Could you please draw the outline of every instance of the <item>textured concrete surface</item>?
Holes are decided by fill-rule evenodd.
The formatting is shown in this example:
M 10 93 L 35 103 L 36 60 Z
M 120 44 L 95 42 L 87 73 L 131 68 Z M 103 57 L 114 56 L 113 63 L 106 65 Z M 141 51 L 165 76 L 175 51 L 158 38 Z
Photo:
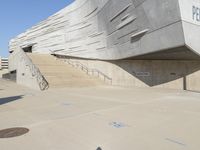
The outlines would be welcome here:
M 44 20 L 26 31 L 10 41 L 10 51 L 14 51 L 20 47 L 25 48 L 32 47 L 33 52 L 46 53 L 50 53 L 53 51 L 56 53 L 71 56 L 83 58 L 106 60 L 127 59 L 132 57 L 149 54 L 157 52 L 165 52 L 166 49 L 171 51 L 170 58 L 180 59 L 180 55 L 173 55 L 173 52 L 177 52 L 177 48 L 183 48 L 179 53 L 184 56 L 181 59 L 189 57 L 187 53 L 182 53 L 185 49 L 195 51 L 196 54 L 200 54 L 199 49 L 200 33 L 198 13 L 193 7 L 198 8 L 200 5 L 199 0 L 122 0 L 76 0 L 70 5 Z M 166 55 L 160 55 L 159 59 L 166 59 Z
M 176 90 L 151 89 L 147 88 L 129 88 L 109 87 L 53 89 L 45 92 L 40 92 L 29 89 L 4 80 L 0 80 L 0 129 L 15 127 L 26 127 L 30 129 L 29 133 L 19 137 L 7 139 L 0 139 L 0 150 L 36 150 L 64 150 L 68 149 L 73 150 L 95 150 L 100 147 L 104 150 L 120 150 L 124 149 L 153 150 L 200 150 L 200 145 L 199 141 L 200 137 L 200 93 L 187 92 Z

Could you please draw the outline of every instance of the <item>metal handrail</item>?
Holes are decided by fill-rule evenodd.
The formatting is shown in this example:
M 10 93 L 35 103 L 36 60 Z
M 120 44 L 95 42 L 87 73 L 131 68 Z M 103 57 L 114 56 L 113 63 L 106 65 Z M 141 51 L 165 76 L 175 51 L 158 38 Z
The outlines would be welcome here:
M 64 59 L 64 61 L 68 63 L 70 65 L 74 67 L 79 68 L 83 71 L 87 73 L 89 75 L 93 74 L 92 75 L 94 76 L 96 72 L 98 74 L 98 78 L 100 78 L 102 76 L 105 83 L 107 80 L 108 80 L 112 86 L 112 78 L 109 77 L 102 72 L 97 69 L 91 69 L 84 65 L 78 61 L 73 61 L 69 59 Z M 67 57 L 62 55 L 56 54 L 54 54 L 54 56 L 56 56 L 58 58 L 64 58 Z
M 11 57 L 13 56 L 14 57 L 19 57 L 19 60 L 22 62 L 24 62 L 26 67 L 28 67 L 31 73 L 32 77 L 36 78 L 36 80 L 40 88 L 40 90 L 45 90 L 49 88 L 49 85 L 47 81 L 41 73 L 39 69 L 36 67 L 32 61 L 22 49 L 19 49 L 14 51 L 15 55 L 14 53 Z
M 103 76 L 104 82 L 106 82 L 106 80 L 109 80 L 112 85 L 112 78 L 109 77 L 97 69 L 89 69 L 88 67 L 77 61 L 73 61 L 69 59 L 67 60 L 68 64 L 69 64 L 73 66 L 80 67 L 82 71 L 86 72 L 89 76 L 91 72 L 93 76 L 96 72 L 97 73 L 99 78 L 100 78 L 100 75 Z

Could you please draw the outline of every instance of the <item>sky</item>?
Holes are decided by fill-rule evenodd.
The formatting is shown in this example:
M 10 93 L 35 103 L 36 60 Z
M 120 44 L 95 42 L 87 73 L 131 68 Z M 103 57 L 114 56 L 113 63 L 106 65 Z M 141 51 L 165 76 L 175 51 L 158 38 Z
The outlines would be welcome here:
M 28 29 L 34 25 L 45 19 L 68 5 L 74 1 L 72 0 L 0 0 L 0 56 L 4 57 L 8 57 L 9 53 L 8 52 L 8 43 L 10 39 L 14 37 Z

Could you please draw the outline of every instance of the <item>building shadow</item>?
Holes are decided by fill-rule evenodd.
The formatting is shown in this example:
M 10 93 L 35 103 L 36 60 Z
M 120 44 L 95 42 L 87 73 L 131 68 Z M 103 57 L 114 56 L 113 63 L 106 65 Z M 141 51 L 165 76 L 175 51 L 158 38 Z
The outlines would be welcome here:
M 158 86 L 161 85 L 174 81 L 178 80 L 182 80 L 182 85 L 180 85 L 184 90 L 188 90 L 188 84 L 190 84 L 189 86 L 192 84 L 188 82 L 188 77 L 196 72 L 200 71 L 200 56 L 193 52 L 191 50 L 184 46 L 180 47 L 174 48 L 173 49 L 169 49 L 157 52 L 132 57 L 120 60 L 112 60 L 108 62 L 121 69 L 119 80 L 121 82 L 126 80 L 125 75 L 127 78 L 127 73 L 136 79 L 137 79 L 146 85 L 150 87 Z M 136 39 L 131 41 L 131 43 L 135 43 L 140 39 Z M 196 79 L 197 81 L 197 77 L 193 78 L 192 79 L 193 84 L 192 82 L 193 85 Z
M 18 95 L 20 96 L 16 96 L 8 97 L 0 98 L 0 105 L 1 105 L 12 102 L 18 100 L 22 99 L 23 97 L 23 95 Z
M 188 88 L 188 84 L 187 77 L 192 74 L 196 72 L 200 71 L 200 61 L 177 61 L 171 60 L 173 61 L 167 60 L 122 60 L 118 61 L 112 61 L 111 63 L 117 66 L 121 69 L 150 87 L 158 86 L 164 84 L 180 79 L 182 80 L 182 86 L 184 90 L 189 90 Z

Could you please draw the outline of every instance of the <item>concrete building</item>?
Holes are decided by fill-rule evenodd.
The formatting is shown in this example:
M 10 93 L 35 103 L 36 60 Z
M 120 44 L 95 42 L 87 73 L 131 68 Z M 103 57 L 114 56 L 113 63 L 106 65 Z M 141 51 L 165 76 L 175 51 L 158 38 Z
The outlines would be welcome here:
M 8 58 L 1 58 L 1 55 L 0 58 L 0 70 L 3 69 L 8 69 Z
M 8 58 L 2 58 L 0 55 L 0 78 L 1 78 L 3 74 L 8 73 Z
M 23 57 L 32 57 L 22 54 L 22 50 L 27 53 L 42 54 L 53 55 L 63 59 L 67 62 L 75 65 L 80 64 L 89 70 L 88 68 L 96 69 L 99 73 L 103 74 L 103 77 L 111 81 L 112 85 L 127 86 L 160 87 L 200 91 L 200 43 L 200 0 L 122 0 L 76 0 L 74 3 L 34 26 L 10 41 L 10 62 L 9 66 L 10 72 L 16 72 L 17 76 L 17 81 L 22 84 L 26 84 L 24 78 L 28 81 L 32 80 L 31 73 L 23 73 L 28 71 L 21 66 L 31 66 L 28 72 L 39 72 L 40 68 L 33 69 L 31 62 Z M 41 71 L 37 78 L 37 83 L 47 85 L 47 82 L 43 81 L 45 77 Z M 37 65 L 37 62 L 32 63 Z

